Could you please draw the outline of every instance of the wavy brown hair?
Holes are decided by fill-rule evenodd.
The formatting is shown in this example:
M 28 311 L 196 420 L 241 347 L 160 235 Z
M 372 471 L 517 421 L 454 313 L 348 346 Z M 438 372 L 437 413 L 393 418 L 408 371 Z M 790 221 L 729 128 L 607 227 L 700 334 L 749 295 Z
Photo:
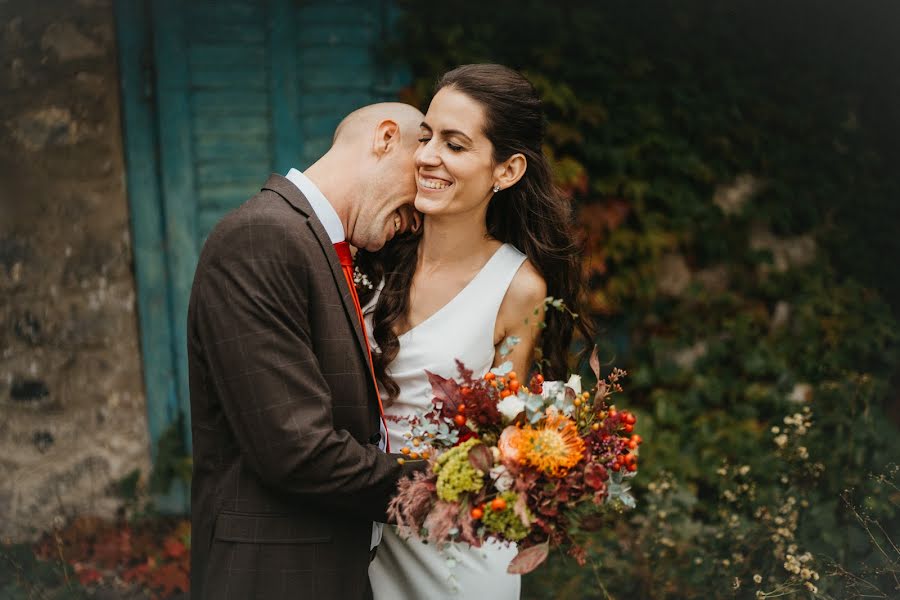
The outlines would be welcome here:
M 542 373 L 549 379 L 563 378 L 567 375 L 569 347 L 576 327 L 589 341 L 593 333 L 581 309 L 581 272 L 570 203 L 560 195 L 553 183 L 550 164 L 542 149 L 546 123 L 539 95 L 524 76 L 505 66 L 493 64 L 474 64 L 461 66 L 443 75 L 435 87 L 435 94 L 443 88 L 451 88 L 463 93 L 481 105 L 485 113 L 484 134 L 493 146 L 493 160 L 496 165 L 521 152 L 528 162 L 525 174 L 515 185 L 494 194 L 488 207 L 486 218 L 489 235 L 502 242 L 512 244 L 526 255 L 545 280 L 549 296 L 563 300 L 570 311 L 581 315 L 576 320 L 566 311 L 548 309 L 540 342 Z M 409 308 L 409 293 L 417 264 L 418 236 L 404 236 L 394 240 L 376 253 L 358 252 L 357 263 L 373 282 L 385 281 L 380 296 L 374 308 L 372 334 L 380 349 L 373 356 L 376 377 L 387 392 L 386 403 L 392 403 L 400 389 L 386 369 L 399 352 L 399 340 L 394 328 L 405 322 Z M 373 291 L 361 294 L 363 302 L 371 298 Z

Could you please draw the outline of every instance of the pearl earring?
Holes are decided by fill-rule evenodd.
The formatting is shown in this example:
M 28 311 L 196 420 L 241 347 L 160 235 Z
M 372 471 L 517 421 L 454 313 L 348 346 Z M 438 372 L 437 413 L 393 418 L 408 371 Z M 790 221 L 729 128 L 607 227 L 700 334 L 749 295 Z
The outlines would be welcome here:
M 493 187 L 493 192 L 496 193 L 500 191 L 500 186 L 495 184 Z

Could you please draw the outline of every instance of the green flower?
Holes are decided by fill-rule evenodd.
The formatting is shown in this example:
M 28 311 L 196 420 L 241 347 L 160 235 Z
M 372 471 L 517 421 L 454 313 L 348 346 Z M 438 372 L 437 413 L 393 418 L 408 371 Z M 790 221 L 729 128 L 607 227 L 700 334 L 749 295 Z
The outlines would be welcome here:
M 440 499 L 447 502 L 455 502 L 459 500 L 460 495 L 469 492 L 478 492 L 484 485 L 484 473 L 474 468 L 469 461 L 468 456 L 469 450 L 477 444 L 481 443 L 478 439 L 472 438 L 440 455 L 436 460 L 433 470 L 438 476 L 436 487 L 437 494 Z
M 528 534 L 530 529 L 515 512 L 513 508 L 518 499 L 518 495 L 513 491 L 502 492 L 499 497 L 505 501 L 506 507 L 501 510 L 494 510 L 489 506 L 485 507 L 482 522 L 486 529 L 501 536 L 507 540 L 518 541 L 525 538 Z M 526 508 L 529 520 L 532 518 L 530 511 Z

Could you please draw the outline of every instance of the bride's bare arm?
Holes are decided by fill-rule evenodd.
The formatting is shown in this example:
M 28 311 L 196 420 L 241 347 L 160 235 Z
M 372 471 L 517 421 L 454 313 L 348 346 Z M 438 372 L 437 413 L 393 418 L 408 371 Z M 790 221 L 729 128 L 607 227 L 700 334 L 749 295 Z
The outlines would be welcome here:
M 498 315 L 494 339 L 496 349 L 494 367 L 508 360 L 512 361 L 514 370 L 524 379 L 528 375 L 534 360 L 534 348 L 540 332 L 539 324 L 544 320 L 544 302 L 547 292 L 545 280 L 530 262 L 526 260 L 515 275 L 502 302 Z M 503 340 L 513 336 L 519 338 L 519 343 L 515 345 L 509 355 L 501 358 L 500 351 Z

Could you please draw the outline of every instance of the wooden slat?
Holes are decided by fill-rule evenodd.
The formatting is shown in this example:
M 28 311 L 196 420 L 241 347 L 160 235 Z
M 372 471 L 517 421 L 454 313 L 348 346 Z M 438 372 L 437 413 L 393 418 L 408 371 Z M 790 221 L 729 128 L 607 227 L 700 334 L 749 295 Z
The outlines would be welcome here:
M 191 80 L 191 89 L 242 89 L 267 91 L 268 85 L 266 69 L 256 66 L 242 67 L 227 65 L 219 65 L 215 66 L 192 67 Z
M 351 65 L 338 69 L 326 66 L 308 66 L 305 70 L 306 77 L 301 81 L 301 92 L 308 94 L 316 94 L 324 91 L 345 90 L 350 93 L 360 90 L 366 90 L 371 88 L 374 82 L 374 71 L 371 65 Z
M 245 45 L 262 45 L 266 40 L 267 35 L 265 27 L 261 24 L 252 24 L 244 22 L 227 22 L 207 21 L 193 30 L 191 34 L 190 46 L 208 44 L 225 44 L 229 43 Z
M 298 42 L 301 47 L 316 46 L 333 46 L 338 45 L 350 47 L 361 46 L 369 48 L 376 40 L 378 31 L 373 27 L 364 27 L 353 25 L 336 24 L 328 27 L 318 27 L 304 28 L 303 35 L 299 37 Z
M 269 56 L 271 60 L 269 74 L 272 138 L 272 171 L 283 173 L 296 164 L 297 157 L 302 150 L 303 139 L 299 134 L 300 128 L 300 79 L 297 48 L 298 30 L 298 22 L 294 5 L 291 0 L 269 0 L 270 24 Z
M 150 2 L 155 38 L 155 59 L 157 78 L 157 95 L 160 164 L 168 257 L 172 314 L 173 350 L 178 407 L 184 418 L 184 438 L 189 450 L 191 445 L 190 412 L 186 349 L 187 345 L 186 325 L 188 301 L 197 258 L 196 233 L 195 192 L 192 166 L 193 162 L 190 129 L 191 114 L 188 94 L 189 76 L 185 55 L 186 24 L 183 19 L 182 7 L 178 0 L 154 0 Z
M 236 135 L 202 136 L 198 137 L 195 133 L 194 143 L 195 155 L 197 161 L 206 162 L 217 160 L 228 160 L 234 157 L 253 156 L 268 156 L 270 152 L 270 135 L 254 136 Z
M 192 71 L 198 67 L 213 66 L 240 66 L 266 68 L 266 51 L 263 45 L 242 45 L 234 43 L 211 44 L 197 43 L 190 48 L 187 55 Z
M 238 206 L 249 199 L 258 192 L 268 174 L 259 174 L 257 180 L 261 183 L 236 185 L 232 184 L 211 185 L 203 186 L 198 195 L 198 214 L 203 216 L 204 212 L 222 214 Z
M 192 0 L 185 3 L 185 18 L 191 27 L 209 21 L 244 23 L 253 22 L 262 22 L 265 17 L 265 7 L 263 3 L 251 0 L 226 2 L 214 1 Z
M 374 26 L 378 19 L 377 11 L 373 9 L 373 2 L 356 2 L 316 2 L 306 3 L 299 8 L 298 15 L 301 23 L 306 27 L 330 27 L 335 25 L 356 26 Z
M 256 90 L 209 90 L 201 89 L 193 92 L 191 96 L 192 113 L 196 115 L 200 114 L 213 115 L 251 115 L 264 114 L 268 112 L 268 92 Z
M 265 113 L 234 115 L 211 114 L 201 110 L 194 115 L 194 123 L 193 128 L 195 136 L 214 135 L 230 135 L 234 134 L 250 136 L 266 135 L 270 129 L 270 123 L 268 117 Z
M 175 390 L 175 375 L 171 352 L 172 347 L 171 318 L 169 310 L 166 256 L 162 250 L 165 246 L 160 192 L 156 169 L 157 135 L 150 104 L 145 96 L 144 67 L 141 59 L 151 44 L 143 3 L 126 0 L 116 2 L 115 14 L 117 30 L 121 81 L 124 145 L 126 161 L 126 177 L 137 293 L 141 351 L 151 460 L 156 461 L 158 448 L 156 442 L 170 424 L 171 407 L 178 407 L 177 398 L 169 398 L 170 390 Z
M 270 171 L 268 157 L 235 157 L 235 161 L 228 163 L 217 162 L 213 163 L 195 163 L 195 170 L 198 183 L 201 189 L 210 185 L 233 184 L 245 184 L 252 185 L 256 182 L 264 182 Z
M 333 91 L 326 90 L 313 94 L 307 94 L 303 96 L 301 104 L 305 114 L 322 113 L 337 111 L 344 111 L 349 112 L 372 102 L 372 95 L 366 90 L 349 90 Z
M 305 68 L 327 66 L 332 69 L 339 68 L 364 66 L 371 69 L 374 63 L 374 56 L 363 47 L 353 47 L 349 49 L 342 46 L 310 46 L 299 49 L 299 58 Z

